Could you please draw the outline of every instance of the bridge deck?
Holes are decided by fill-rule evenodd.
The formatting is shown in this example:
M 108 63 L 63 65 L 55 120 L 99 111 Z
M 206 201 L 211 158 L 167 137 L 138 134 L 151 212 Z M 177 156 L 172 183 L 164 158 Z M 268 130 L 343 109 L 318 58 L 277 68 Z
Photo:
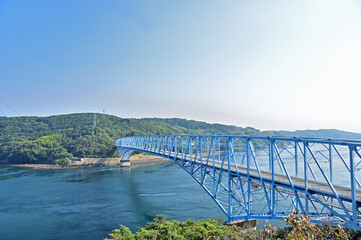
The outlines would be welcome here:
M 331 197 L 334 197 L 334 193 L 330 187 L 327 183 L 317 182 L 313 180 L 308 180 L 308 192 L 313 193 L 320 194 Z M 341 199 L 352 202 L 352 194 L 351 189 L 343 186 L 336 186 L 333 184 L 334 189 Z M 291 185 L 286 175 L 279 174 L 275 174 L 275 185 L 281 185 L 286 187 L 291 188 Z M 301 178 L 295 177 L 291 177 L 292 182 L 296 190 L 303 192 L 305 192 L 305 180 Z M 267 182 L 268 184 L 272 184 L 272 173 L 268 171 L 264 171 L 260 171 L 263 181 Z M 194 162 L 207 168 L 213 169 L 213 159 L 211 164 L 206 165 L 205 161 L 193 160 L 191 161 L 189 157 L 186 157 L 186 161 L 190 162 Z M 214 167 L 218 170 L 224 172 L 228 172 L 228 165 L 225 163 L 222 168 L 222 162 L 216 161 Z M 251 179 L 257 180 L 261 179 L 256 169 L 250 169 L 249 173 Z M 242 177 L 247 178 L 247 168 L 238 166 L 238 174 Z M 356 193 L 356 200 L 358 204 L 361 205 L 361 191 L 357 190 Z M 237 176 L 237 169 L 233 164 L 230 169 L 230 173 L 235 176 Z M 175 152 L 168 153 L 163 154 L 174 158 Z M 177 157 L 180 160 L 182 160 L 180 152 Z M 195 155 L 191 157 L 194 159 Z
M 334 196 L 333 192 L 327 183 L 316 182 L 312 180 L 308 180 L 308 192 L 321 193 L 324 195 Z M 333 185 L 335 190 L 340 197 L 351 202 L 351 189 L 346 187 L 338 186 Z M 275 174 L 275 183 L 278 185 L 286 185 L 290 187 L 291 185 L 286 175 Z M 294 177 L 290 177 L 296 189 L 304 191 L 305 187 L 305 181 L 302 179 Z M 267 181 L 272 182 L 272 172 L 261 171 L 262 178 Z M 250 178 L 256 178 L 260 179 L 257 170 L 250 169 Z M 247 176 L 247 169 L 242 167 L 238 167 L 239 171 L 244 175 Z M 356 195 L 357 201 L 361 203 L 361 192 L 357 190 Z M 236 172 L 235 168 L 233 168 L 233 171 Z

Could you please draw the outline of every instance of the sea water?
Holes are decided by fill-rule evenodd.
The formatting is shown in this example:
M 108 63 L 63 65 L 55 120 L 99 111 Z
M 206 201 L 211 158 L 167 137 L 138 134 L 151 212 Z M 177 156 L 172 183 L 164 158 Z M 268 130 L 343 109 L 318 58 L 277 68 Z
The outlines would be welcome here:
M 80 169 L 43 170 L 19 168 L 0 166 L 0 239 L 26 239 L 30 240 L 71 239 L 103 239 L 114 229 L 122 225 L 129 227 L 133 232 L 150 221 L 157 215 L 164 215 L 170 220 L 184 221 L 188 219 L 197 220 L 207 218 L 226 218 L 224 214 L 211 198 L 195 180 L 186 172 L 174 163 L 166 162 L 156 164 L 134 165 L 130 168 L 111 167 Z

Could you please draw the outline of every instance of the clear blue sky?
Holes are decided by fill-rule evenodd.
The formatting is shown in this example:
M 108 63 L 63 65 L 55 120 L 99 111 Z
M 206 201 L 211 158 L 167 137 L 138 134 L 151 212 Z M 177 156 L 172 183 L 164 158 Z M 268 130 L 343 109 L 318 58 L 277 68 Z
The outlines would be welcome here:
M 93 1 L 89 0 L 33 1 L 18 1 L 0 0 L 0 115 L 12 116 L 23 115 L 43 116 L 79 112 L 104 112 L 122 117 L 176 117 L 267 129 L 304 129 L 333 128 L 361 132 L 361 1 L 324 0 L 294 1 L 147 1 Z

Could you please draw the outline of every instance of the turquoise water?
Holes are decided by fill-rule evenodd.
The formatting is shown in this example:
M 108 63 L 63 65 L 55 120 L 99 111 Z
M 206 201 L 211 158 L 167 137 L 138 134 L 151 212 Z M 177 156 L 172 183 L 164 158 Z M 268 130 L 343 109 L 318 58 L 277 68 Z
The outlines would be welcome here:
M 102 239 L 108 236 L 112 229 L 117 228 L 120 224 L 128 226 L 132 231 L 152 220 L 157 214 L 164 215 L 168 218 L 183 221 L 187 219 L 198 220 L 204 218 L 225 218 L 225 216 L 203 189 L 189 174 L 176 165 L 170 162 L 160 163 L 161 164 L 143 165 L 135 165 L 129 169 L 116 167 L 110 168 L 77 169 L 61 170 L 32 170 L 1 166 L 0 171 L 0 239 L 32 239 L 36 240 L 65 239 Z

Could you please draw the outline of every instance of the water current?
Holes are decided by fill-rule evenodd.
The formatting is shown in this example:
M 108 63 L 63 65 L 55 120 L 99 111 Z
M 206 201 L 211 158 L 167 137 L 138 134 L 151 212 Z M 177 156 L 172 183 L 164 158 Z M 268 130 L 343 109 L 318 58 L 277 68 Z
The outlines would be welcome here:
M 178 166 L 170 162 L 134 166 L 130 168 L 109 167 L 101 168 L 59 170 L 35 170 L 1 166 L 0 171 L 0 239 L 26 239 L 30 240 L 71 239 L 102 239 L 108 236 L 112 229 L 118 228 L 120 224 L 127 226 L 133 231 L 149 222 L 157 215 L 164 215 L 169 219 L 183 221 L 189 219 L 197 220 L 205 218 L 225 218 L 224 214 L 203 189 L 192 177 Z

